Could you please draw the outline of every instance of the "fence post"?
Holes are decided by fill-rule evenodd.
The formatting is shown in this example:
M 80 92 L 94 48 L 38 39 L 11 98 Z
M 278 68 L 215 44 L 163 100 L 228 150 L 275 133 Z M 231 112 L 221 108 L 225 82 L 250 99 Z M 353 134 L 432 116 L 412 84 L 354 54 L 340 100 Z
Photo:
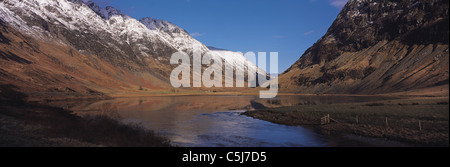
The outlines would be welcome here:
M 421 120 L 419 120 L 419 127 L 420 131 L 422 131 Z
M 388 119 L 386 116 L 385 120 L 386 124 L 386 128 L 389 128 Z
M 327 117 L 327 123 L 330 124 L 330 114 L 328 114 Z

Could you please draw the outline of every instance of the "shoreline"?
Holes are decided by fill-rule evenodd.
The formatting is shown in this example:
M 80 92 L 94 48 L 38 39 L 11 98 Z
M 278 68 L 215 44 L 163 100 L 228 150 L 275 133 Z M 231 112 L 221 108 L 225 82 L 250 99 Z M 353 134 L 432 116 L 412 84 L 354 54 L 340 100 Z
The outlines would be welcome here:
M 103 116 L 83 117 L 77 116 L 71 111 L 56 107 L 53 107 L 35 102 L 26 101 L 27 96 L 8 87 L 0 87 L 0 100 L 0 146 L 7 147 L 173 147 L 167 138 L 161 136 L 150 130 L 147 130 L 138 124 L 125 124 L 115 119 Z
M 372 103 L 368 102 L 360 103 L 318 105 L 308 105 L 285 107 L 262 109 L 251 111 L 247 111 L 241 114 L 250 117 L 288 126 L 303 126 L 312 129 L 322 135 L 343 136 L 353 135 L 396 142 L 400 142 L 414 146 L 443 146 L 448 147 L 449 137 L 448 97 L 442 98 L 399 99 Z M 329 114 L 332 120 L 329 124 L 321 125 L 321 118 L 326 116 Z M 418 126 L 419 119 L 421 123 L 421 127 Z M 386 125 L 385 118 L 389 119 Z
M 26 104 L 18 105 L 0 104 L 0 146 L 13 147 L 172 147 L 169 140 L 157 134 L 150 130 L 147 130 L 137 124 L 124 124 L 117 120 L 105 116 L 89 117 L 81 117 L 76 115 L 71 111 L 66 110 L 59 108 L 46 106 L 38 104 Z
M 161 93 L 153 94 L 106 94 L 102 96 L 67 96 L 63 95 L 59 96 L 55 96 L 33 95 L 29 96 L 27 101 L 33 102 L 48 101 L 75 101 L 98 100 L 108 100 L 118 98 L 128 98 L 151 97 L 166 97 L 189 96 L 259 96 L 259 94 L 255 93 L 228 92 L 217 92 L 213 93 L 207 92 L 209 93 L 190 93 L 168 94 L 159 94 Z M 437 98 L 444 98 L 449 96 L 435 95 L 419 95 L 397 94 L 312 94 L 290 93 L 280 93 L 276 96 L 310 96 L 333 97 L 389 97 L 405 99 L 414 99 Z

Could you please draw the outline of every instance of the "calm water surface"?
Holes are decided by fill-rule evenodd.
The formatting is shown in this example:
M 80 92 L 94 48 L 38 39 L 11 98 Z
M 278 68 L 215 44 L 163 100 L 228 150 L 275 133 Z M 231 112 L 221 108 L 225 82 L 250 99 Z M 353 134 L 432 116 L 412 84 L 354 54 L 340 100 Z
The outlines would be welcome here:
M 180 146 L 198 147 L 202 146 L 211 147 L 226 147 L 230 146 L 235 147 L 304 147 L 322 147 L 333 146 L 333 141 L 326 137 L 318 134 L 309 129 L 299 126 L 288 126 L 276 124 L 241 115 L 244 111 L 267 106 L 313 105 L 384 100 L 384 97 L 354 96 L 344 96 L 340 97 L 334 96 L 281 96 L 271 100 L 261 99 L 251 96 L 174 96 L 172 97 L 150 97 L 128 98 L 118 98 L 110 100 L 83 102 L 62 102 L 54 103 L 53 105 L 64 107 L 73 111 L 82 116 L 91 115 L 105 115 L 111 117 L 117 118 L 126 123 L 138 123 L 145 127 L 165 136 L 171 140 L 173 144 Z

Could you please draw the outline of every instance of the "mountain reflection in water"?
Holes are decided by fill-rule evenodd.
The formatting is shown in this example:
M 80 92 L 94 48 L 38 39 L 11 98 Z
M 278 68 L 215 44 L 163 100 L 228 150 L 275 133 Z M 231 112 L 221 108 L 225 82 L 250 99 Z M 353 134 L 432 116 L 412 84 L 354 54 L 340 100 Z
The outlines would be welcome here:
M 73 111 L 77 114 L 83 116 L 102 115 L 119 119 L 125 123 L 138 123 L 144 127 L 166 136 L 176 145 L 181 146 L 195 146 L 220 147 L 224 146 L 251 147 L 255 146 L 274 147 L 282 146 L 293 147 L 298 147 L 302 146 L 315 147 L 330 146 L 330 143 L 320 135 L 309 129 L 306 129 L 300 126 L 285 126 L 251 118 L 246 116 L 240 115 L 241 112 L 257 108 L 287 106 L 296 105 L 313 105 L 383 100 L 383 97 L 363 96 L 280 96 L 274 99 L 261 99 L 251 96 L 169 96 L 165 97 L 153 97 L 119 98 L 107 100 L 80 102 L 53 102 L 52 105 L 66 108 Z

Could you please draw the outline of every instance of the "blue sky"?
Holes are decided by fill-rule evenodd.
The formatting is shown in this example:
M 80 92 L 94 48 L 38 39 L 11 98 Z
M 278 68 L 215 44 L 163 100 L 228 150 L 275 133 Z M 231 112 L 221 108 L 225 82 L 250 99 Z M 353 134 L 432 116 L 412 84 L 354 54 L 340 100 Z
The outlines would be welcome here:
M 319 38 L 323 36 L 336 17 L 340 10 L 347 0 L 93 0 L 103 7 L 107 5 L 116 7 L 124 13 L 138 19 L 145 17 L 150 17 L 169 21 L 185 29 L 195 38 L 206 45 L 235 51 L 246 52 L 250 51 L 279 52 L 279 73 L 283 72 L 299 59 L 306 49 L 316 42 Z

